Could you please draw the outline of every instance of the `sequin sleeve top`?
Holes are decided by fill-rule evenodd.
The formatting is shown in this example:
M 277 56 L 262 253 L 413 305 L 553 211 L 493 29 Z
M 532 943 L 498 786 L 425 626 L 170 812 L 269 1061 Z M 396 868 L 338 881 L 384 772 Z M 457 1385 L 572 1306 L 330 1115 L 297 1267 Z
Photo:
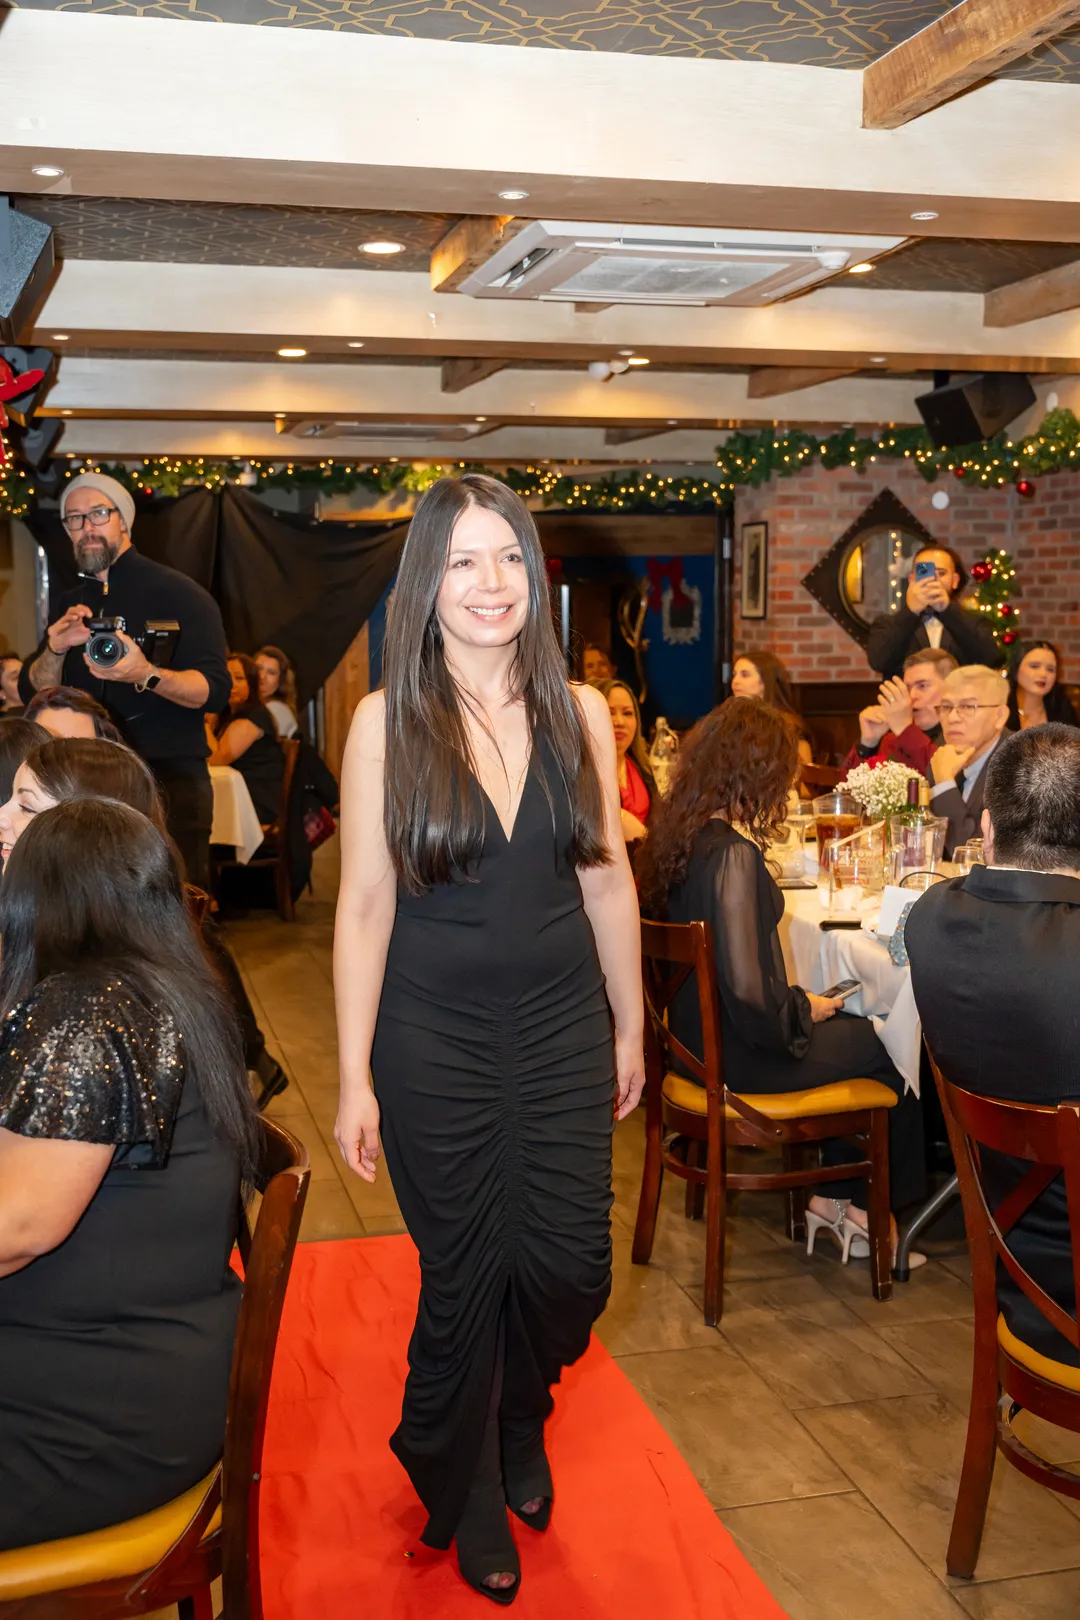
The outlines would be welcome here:
M 57 973 L 45 979 L 0 1024 L 0 1127 L 24 1136 L 112 1144 L 130 1151 L 131 1163 L 162 1167 L 167 1159 L 183 1085 L 184 1059 L 181 1035 L 167 1009 L 150 1009 L 116 977 L 91 981 L 76 973 Z

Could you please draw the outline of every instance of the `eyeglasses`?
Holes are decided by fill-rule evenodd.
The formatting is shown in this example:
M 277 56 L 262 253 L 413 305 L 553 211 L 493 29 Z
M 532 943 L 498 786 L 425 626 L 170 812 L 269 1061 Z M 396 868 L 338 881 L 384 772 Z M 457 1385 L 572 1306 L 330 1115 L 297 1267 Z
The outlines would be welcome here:
M 102 527 L 108 523 L 111 514 L 119 510 L 115 507 L 104 505 L 89 509 L 85 514 L 73 513 L 63 519 L 64 526 L 72 533 L 79 533 L 87 521 L 95 528 Z
M 971 701 L 967 701 L 955 704 L 945 699 L 940 705 L 940 714 L 943 719 L 948 718 L 955 714 L 969 720 L 981 709 L 998 708 L 999 704 L 979 704 Z

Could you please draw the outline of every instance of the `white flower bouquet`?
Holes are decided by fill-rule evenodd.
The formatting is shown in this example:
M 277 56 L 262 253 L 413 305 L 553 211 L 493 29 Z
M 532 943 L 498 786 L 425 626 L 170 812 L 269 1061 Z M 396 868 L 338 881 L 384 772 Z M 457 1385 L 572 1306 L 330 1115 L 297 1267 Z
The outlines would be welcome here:
M 907 784 L 912 779 L 919 779 L 920 773 L 912 768 L 893 761 L 863 763 L 850 770 L 846 778 L 838 785 L 839 789 L 849 793 L 861 804 L 868 815 L 876 822 L 907 808 Z

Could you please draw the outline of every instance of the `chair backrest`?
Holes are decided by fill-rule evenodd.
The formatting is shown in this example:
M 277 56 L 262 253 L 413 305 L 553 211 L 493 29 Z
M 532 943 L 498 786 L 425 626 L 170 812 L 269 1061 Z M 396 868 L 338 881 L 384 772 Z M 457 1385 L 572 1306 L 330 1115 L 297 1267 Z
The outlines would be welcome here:
M 683 924 L 662 923 L 641 919 L 642 959 L 646 1017 L 645 1041 L 647 1074 L 651 1097 L 659 1097 L 664 1074 L 674 1057 L 705 1088 L 707 1096 L 719 1104 L 723 1091 L 720 1010 L 710 925 L 702 920 Z M 692 1053 L 673 1033 L 666 1018 L 673 1000 L 692 975 L 695 983 L 702 1024 L 702 1056 Z
M 949 1134 L 959 1180 L 972 1263 L 976 1324 L 997 1319 L 996 1266 L 999 1260 L 1010 1277 L 1045 1318 L 1075 1348 L 1080 1349 L 1080 1336 L 1076 1315 L 1070 1316 L 1026 1271 L 1007 1244 L 1008 1235 L 1022 1215 L 1063 1170 L 1065 1177 L 1076 1301 L 1080 1302 L 1080 1105 L 1070 1103 L 1049 1107 L 993 1099 L 973 1094 L 949 1082 L 930 1053 L 930 1059 Z M 1029 1166 L 1009 1193 L 991 1210 L 983 1178 L 981 1150 L 985 1148 L 1026 1161 Z
M 263 1140 L 262 1163 L 255 1184 L 262 1197 L 253 1230 L 242 1210 L 238 1242 L 244 1264 L 244 1289 L 232 1362 L 225 1440 L 222 1491 L 223 1612 L 232 1620 L 262 1620 L 259 1562 L 259 1499 L 263 1446 L 273 1364 L 288 1281 L 310 1177 L 310 1161 L 306 1147 L 273 1120 L 260 1115 L 259 1124 Z
M 809 787 L 827 791 L 835 788 L 846 773 L 844 769 L 822 765 L 805 763 L 800 766 L 799 776 L 801 781 Z
M 189 914 L 196 927 L 200 929 L 210 911 L 212 902 L 211 897 L 205 890 L 193 884 L 184 883 L 184 899 Z
M 288 815 L 293 783 L 301 746 L 300 738 L 279 738 L 279 744 L 284 754 L 284 765 L 280 806 L 274 825 L 284 833 L 288 825 Z

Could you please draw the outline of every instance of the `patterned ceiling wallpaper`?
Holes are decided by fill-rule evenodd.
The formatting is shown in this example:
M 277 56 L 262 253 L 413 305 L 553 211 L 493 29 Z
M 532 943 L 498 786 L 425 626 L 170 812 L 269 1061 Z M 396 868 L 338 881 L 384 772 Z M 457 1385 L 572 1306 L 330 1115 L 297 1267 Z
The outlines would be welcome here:
M 466 0 L 233 0 L 23 0 L 30 8 L 281 27 L 311 28 L 452 41 L 595 51 L 797 63 L 838 68 L 860 68 L 949 9 L 953 0 L 690 0 L 650 4 L 640 0 Z M 1003 76 L 1068 81 L 1080 80 L 1080 28 L 1004 69 Z
M 14 197 L 17 208 L 53 226 L 61 258 L 279 267 L 428 270 L 430 252 L 457 216 L 304 208 L 41 195 Z M 389 258 L 360 252 L 361 242 L 386 239 L 403 242 L 406 250 Z

